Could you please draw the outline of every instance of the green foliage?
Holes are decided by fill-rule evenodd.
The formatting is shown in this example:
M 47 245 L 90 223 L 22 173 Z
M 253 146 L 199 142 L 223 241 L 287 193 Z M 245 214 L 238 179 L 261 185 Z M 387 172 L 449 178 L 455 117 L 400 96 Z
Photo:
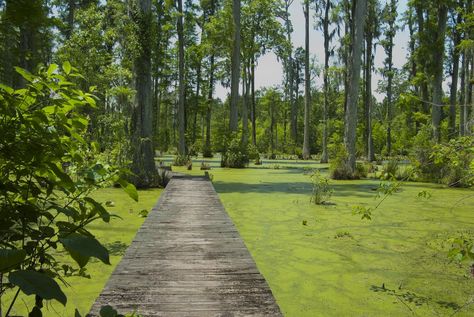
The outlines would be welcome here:
M 438 144 L 433 143 L 428 132 L 421 131 L 415 139 L 412 158 L 412 162 L 416 169 L 419 180 L 439 182 L 454 187 L 469 187 L 474 185 L 474 172 L 472 168 L 474 157 L 474 138 L 470 137 L 462 137 L 455 139 L 451 139 L 448 143 Z
M 381 179 L 388 180 L 395 178 L 398 173 L 399 169 L 399 161 L 395 159 L 392 159 L 387 162 L 387 163 L 383 165 L 381 175 Z
M 331 197 L 333 193 L 333 189 L 331 188 L 330 183 L 328 178 L 322 176 L 319 170 L 314 170 L 310 176 L 312 184 L 312 195 L 309 201 L 315 204 L 320 205 L 328 202 Z
M 331 178 L 338 180 L 359 179 L 360 177 L 357 172 L 353 173 L 350 168 L 348 162 L 348 157 L 347 152 L 344 146 L 340 144 L 335 151 L 335 155 L 330 162 L 330 172 Z
M 440 177 L 439 181 L 452 187 L 470 187 L 474 185 L 474 172 L 473 168 L 474 156 L 474 137 L 462 137 L 460 138 L 451 140 L 446 144 L 438 144 L 434 146 L 433 151 L 430 157 L 433 161 L 433 164 L 438 168 Z
M 99 146 L 94 142 L 88 142 L 86 135 L 89 122 L 86 114 L 95 108 L 95 96 L 79 89 L 70 81 L 81 76 L 66 62 L 61 69 L 56 64 L 40 70 L 38 76 L 17 68 L 27 83 L 25 88 L 16 90 L 0 84 L 0 149 L 0 205 L 1 233 L 0 246 L 1 270 L 11 283 L 1 285 L 0 296 L 8 289 L 16 287 L 26 294 L 36 294 L 36 306 L 32 309 L 37 313 L 41 310 L 43 299 L 55 299 L 65 305 L 67 299 L 54 279 L 61 278 L 61 272 L 76 272 L 81 276 L 87 276 L 84 269 L 76 271 L 69 262 L 65 263 L 58 256 L 58 250 L 65 249 L 80 267 L 85 267 L 90 257 L 96 257 L 105 263 L 109 263 L 107 251 L 86 228 L 90 223 L 100 220 L 107 222 L 112 217 L 100 203 L 89 196 L 94 190 L 119 182 L 131 197 L 138 199 L 135 188 L 119 177 L 127 172 L 97 160 Z
M 189 156 L 187 155 L 183 155 L 177 154 L 174 159 L 172 165 L 175 166 L 187 166 L 191 160 Z
M 249 159 L 248 150 L 246 146 L 242 144 L 239 134 L 235 134 L 230 137 L 230 140 L 228 140 L 225 152 L 222 154 L 221 167 L 238 168 L 242 168 L 246 167 L 249 163 Z

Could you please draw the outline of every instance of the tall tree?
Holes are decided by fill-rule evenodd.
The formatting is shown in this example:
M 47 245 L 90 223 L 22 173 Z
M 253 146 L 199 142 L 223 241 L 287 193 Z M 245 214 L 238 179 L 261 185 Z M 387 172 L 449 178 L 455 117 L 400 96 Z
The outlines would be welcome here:
M 304 125 L 304 131 L 303 146 L 302 155 L 305 160 L 310 158 L 309 136 L 310 130 L 310 111 L 311 103 L 310 80 L 310 72 L 309 49 L 309 0 L 304 0 L 304 8 L 303 8 L 305 19 L 305 90 Z
M 177 5 L 178 15 L 177 22 L 178 44 L 178 75 L 179 79 L 178 88 L 178 131 L 179 135 L 178 148 L 178 153 L 181 155 L 186 155 L 185 127 L 185 78 L 185 66 L 184 41 L 183 18 L 183 7 L 182 0 L 177 0 Z
M 352 50 L 349 73 L 349 81 L 347 105 L 345 116 L 345 145 L 348 156 L 347 167 L 351 173 L 355 173 L 356 161 L 356 142 L 357 120 L 357 113 L 359 94 L 359 88 L 361 65 L 361 61 L 363 41 L 364 13 L 366 10 L 367 4 L 366 0 L 354 0 L 353 4 L 354 6 L 353 30 Z
M 241 35 L 241 26 L 240 22 L 241 12 L 241 0 L 233 0 L 232 12 L 233 20 L 233 32 L 232 53 L 231 62 L 232 66 L 231 73 L 231 88 L 230 109 L 230 113 L 229 130 L 232 132 L 236 132 L 238 128 L 238 113 L 239 91 L 240 69 L 240 57 Z
M 286 36 L 288 44 L 288 50 L 286 53 L 285 69 L 286 75 L 286 83 L 287 95 L 290 108 L 290 135 L 293 141 L 296 145 L 297 139 L 297 114 L 296 103 L 294 99 L 294 72 L 293 68 L 294 64 L 293 60 L 293 56 L 292 35 L 293 29 L 290 17 L 290 13 L 289 10 L 294 0 L 284 0 L 284 13 L 283 17 L 286 31 Z
M 447 21 L 448 6 L 444 3 L 441 2 L 438 6 L 436 6 L 433 14 L 437 14 L 437 24 L 433 34 L 434 36 L 434 44 L 435 46 L 432 50 L 432 74 L 434 79 L 432 88 L 433 92 L 432 101 L 432 114 L 433 136 L 436 142 L 441 142 L 441 134 L 440 127 L 442 111 L 441 113 L 443 90 L 442 91 L 443 77 L 443 72 L 445 45 L 445 37 Z
M 458 102 L 458 88 L 459 66 L 460 62 L 459 45 L 461 41 L 461 33 L 458 28 L 462 21 L 462 16 L 461 12 L 457 12 L 456 9 L 452 8 L 449 14 L 451 18 L 449 31 L 451 39 L 450 59 L 452 64 L 451 72 L 450 101 L 448 127 L 449 138 L 455 137 L 456 133 L 456 105 Z M 458 3 L 458 7 L 459 5 L 462 3 Z
M 329 59 L 331 55 L 332 50 L 330 47 L 330 43 L 335 34 L 335 30 L 331 31 L 330 30 L 331 19 L 330 12 L 333 6 L 332 0 L 321 0 L 317 5 L 320 12 L 318 12 L 320 17 L 318 24 L 319 28 L 323 30 L 324 44 L 324 63 L 323 78 L 324 83 L 323 122 L 322 152 L 321 163 L 328 163 L 328 125 L 329 117 L 328 119 L 329 109 L 329 88 L 330 84 L 329 79 Z
M 386 105 L 387 113 L 386 111 L 387 136 L 386 145 L 387 153 L 390 157 L 392 150 L 392 135 L 391 137 L 393 110 L 393 79 L 394 75 L 393 60 L 393 55 L 394 39 L 397 29 L 396 23 L 397 15 L 397 6 L 398 0 L 391 0 L 385 7 L 383 13 L 383 19 L 385 24 L 383 34 L 384 32 L 384 40 L 381 42 L 386 54 L 385 64 L 383 72 L 383 76 L 387 79 L 386 96 Z
M 156 186 L 158 177 L 154 159 L 153 132 L 153 114 L 152 97 L 151 68 L 151 25 L 152 21 L 151 0 L 139 0 L 136 4 L 135 21 L 138 27 L 138 39 L 141 46 L 134 63 L 135 73 L 135 84 L 136 94 L 132 122 L 132 141 L 133 157 L 131 170 L 135 174 L 133 181 L 137 187 L 147 187 Z
M 372 132 L 372 114 L 373 110 L 372 83 L 372 79 L 374 55 L 375 46 L 374 39 L 378 37 L 379 33 L 379 19 L 378 14 L 380 13 L 378 9 L 378 0 L 368 0 L 368 9 L 367 7 L 368 14 L 366 18 L 365 31 L 365 92 L 364 102 L 365 106 L 364 108 L 365 126 L 364 137 L 366 149 L 367 160 L 370 162 L 375 160 L 375 156 Z

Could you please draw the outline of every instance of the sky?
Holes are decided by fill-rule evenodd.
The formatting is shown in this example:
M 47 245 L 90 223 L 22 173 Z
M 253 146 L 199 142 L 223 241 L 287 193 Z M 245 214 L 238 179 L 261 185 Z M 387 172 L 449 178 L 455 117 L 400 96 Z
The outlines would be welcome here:
M 283 78 L 283 71 L 281 63 L 277 61 L 276 55 L 270 52 L 260 58 L 256 68 L 255 83 L 256 89 L 281 85 Z M 290 8 L 291 19 L 294 30 L 292 36 L 293 47 L 304 47 L 304 43 L 305 31 L 304 33 L 305 22 L 302 4 L 302 0 L 295 0 Z M 394 41 L 393 61 L 396 68 L 400 68 L 406 63 L 407 57 L 407 48 L 409 40 L 409 34 L 407 28 L 398 31 Z M 315 56 L 318 64 L 322 64 L 324 60 L 324 54 L 323 35 L 321 31 L 315 29 L 314 9 L 313 16 L 310 26 L 310 54 Z M 375 69 L 382 67 L 385 56 L 383 48 L 379 45 L 376 49 L 375 54 Z M 375 73 L 372 79 L 373 94 L 380 102 L 385 95 L 375 92 L 378 82 L 381 78 L 381 74 Z M 231 91 L 217 84 L 216 91 L 216 96 L 224 100 Z M 398 9 L 398 20 L 400 20 L 406 9 L 407 0 L 399 0 Z M 322 78 L 315 78 L 316 83 L 313 83 L 319 90 L 322 85 Z M 339 46 L 337 39 L 331 44 Z M 384 5 L 385 1 L 380 1 Z M 400 21 L 397 22 L 400 26 Z

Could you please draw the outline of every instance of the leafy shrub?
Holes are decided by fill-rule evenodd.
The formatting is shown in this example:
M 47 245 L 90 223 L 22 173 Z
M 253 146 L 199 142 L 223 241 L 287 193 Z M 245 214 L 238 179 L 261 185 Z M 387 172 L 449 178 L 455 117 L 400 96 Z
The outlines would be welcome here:
M 225 151 L 222 156 L 221 163 L 221 167 L 238 168 L 243 168 L 248 165 L 249 161 L 248 149 L 241 143 L 240 138 L 238 134 L 234 134 L 231 138 L 227 146 Z
M 381 174 L 382 172 L 381 178 L 387 180 L 394 178 L 395 178 L 398 173 L 399 169 L 399 161 L 394 159 L 392 159 L 387 162 L 387 163 L 383 165 Z
M 210 170 L 211 168 L 209 164 L 204 162 L 201 162 L 201 166 L 200 169 L 203 170 Z
M 192 161 L 190 158 L 186 164 L 187 171 L 188 170 L 192 170 Z
M 414 138 L 413 145 L 410 156 L 412 164 L 417 170 L 418 175 L 418 179 L 422 181 L 432 181 L 436 180 L 440 178 L 439 170 L 433 163 L 431 155 L 435 144 L 432 139 L 431 135 L 431 131 L 428 126 L 420 130 Z
M 203 157 L 208 158 L 212 158 L 213 156 L 212 150 L 211 146 L 207 146 L 205 141 L 204 143 L 203 141 L 202 152 Z
M 255 160 L 255 161 L 260 159 L 260 155 L 258 151 L 257 147 L 252 144 L 249 144 L 248 147 L 248 156 L 249 160 Z
M 356 179 L 361 178 L 358 174 L 352 172 L 347 160 L 348 156 L 344 146 L 339 144 L 338 149 L 335 153 L 334 158 L 330 162 L 330 174 L 331 178 L 339 180 Z
M 24 89 L 15 90 L 0 84 L 0 185 L 0 214 L 2 235 L 0 241 L 0 273 L 9 282 L 2 285 L 0 296 L 9 289 L 17 287 L 19 292 L 36 295 L 36 303 L 30 316 L 40 316 L 44 299 L 54 299 L 65 305 L 67 298 L 56 281 L 69 272 L 75 272 L 79 276 L 87 277 L 85 268 L 91 256 L 109 265 L 108 250 L 97 241 L 88 229 L 88 225 L 99 220 L 109 222 L 111 218 L 104 205 L 89 196 L 94 190 L 118 182 L 133 199 L 139 199 L 135 187 L 119 176 L 127 172 L 97 160 L 99 145 L 86 139 L 89 121 L 86 114 L 95 108 L 95 97 L 89 92 L 83 92 L 71 83 L 72 78 L 80 77 L 66 61 L 60 70 L 56 64 L 41 70 L 37 76 L 17 68 L 27 83 Z M 58 257 L 58 249 L 67 251 L 71 258 L 62 263 L 63 256 Z M 11 305 L 15 304 L 17 297 L 13 297 Z
M 158 168 L 159 185 L 164 188 L 164 186 L 165 188 L 171 179 L 171 173 L 165 168 Z
M 175 166 L 187 166 L 191 160 L 189 156 L 187 155 L 183 155 L 177 154 L 174 158 L 172 165 Z
M 355 173 L 357 176 L 357 178 L 366 178 L 368 173 L 368 168 L 369 168 L 367 164 L 358 162 L 356 164 L 356 169 Z
M 319 171 L 320 170 L 314 170 L 310 177 L 312 184 L 312 193 L 310 201 L 318 205 L 322 204 L 326 202 L 331 198 L 333 191 L 329 184 L 329 180 L 327 177 L 323 177 Z
M 474 137 L 462 137 L 460 138 L 451 140 L 446 144 L 438 144 L 434 146 L 433 151 L 430 157 L 433 161 L 433 165 L 439 170 L 439 182 L 446 184 L 452 187 L 470 187 L 474 185 Z

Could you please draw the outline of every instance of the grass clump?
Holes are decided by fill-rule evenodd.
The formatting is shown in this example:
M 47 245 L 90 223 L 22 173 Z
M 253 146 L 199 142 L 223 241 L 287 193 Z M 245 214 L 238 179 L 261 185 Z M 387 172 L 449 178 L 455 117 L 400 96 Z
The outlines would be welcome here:
M 332 195 L 333 190 L 330 186 L 328 178 L 322 176 L 319 170 L 314 170 L 310 177 L 312 184 L 312 194 L 310 200 L 313 203 L 319 205 L 323 204 L 326 202 L 328 202 Z

